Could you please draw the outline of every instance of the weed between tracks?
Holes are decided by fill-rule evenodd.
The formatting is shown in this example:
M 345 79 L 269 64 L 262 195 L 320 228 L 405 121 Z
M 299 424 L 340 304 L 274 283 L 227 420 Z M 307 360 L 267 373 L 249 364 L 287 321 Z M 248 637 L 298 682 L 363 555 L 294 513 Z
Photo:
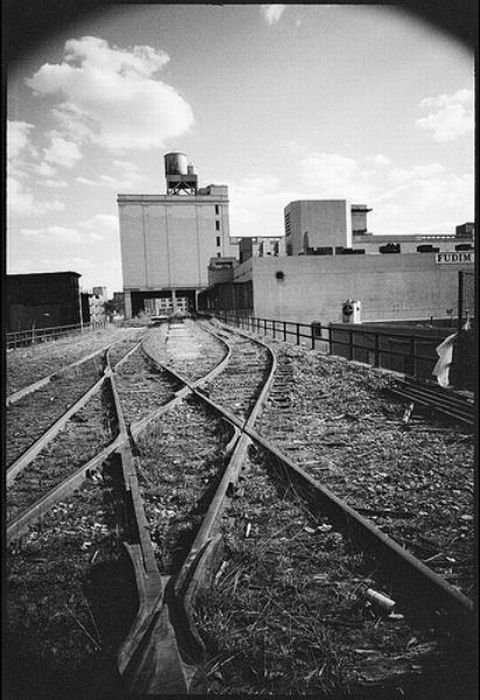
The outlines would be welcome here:
M 203 407 L 194 400 L 189 400 L 172 410 L 164 418 L 161 425 L 157 425 L 138 440 L 137 446 L 139 454 L 139 483 L 144 501 L 145 512 L 149 525 L 150 534 L 161 573 L 166 575 L 178 572 L 191 545 L 222 474 L 225 460 L 225 446 L 231 436 L 231 431 L 222 421 L 212 418 Z
M 392 618 L 379 616 L 365 601 L 364 589 L 375 584 L 361 554 L 354 554 L 342 535 L 333 531 L 327 520 L 314 518 L 292 491 L 276 486 L 251 461 L 243 498 L 233 501 L 224 521 L 223 529 L 227 554 L 226 561 L 218 572 L 214 586 L 199 602 L 196 612 L 196 621 L 211 658 L 206 668 L 209 694 L 315 694 L 319 697 L 351 692 L 361 684 L 380 684 L 393 678 L 400 680 L 418 676 L 425 663 L 443 663 L 437 644 L 425 632 L 413 629 L 402 615 Z
M 39 525 L 32 528 L 27 536 L 10 547 L 6 582 L 7 606 L 5 661 L 4 674 L 8 684 L 6 697 L 27 700 L 40 697 L 91 698 L 120 697 L 115 667 L 115 653 L 128 631 L 136 611 L 135 584 L 124 564 L 123 553 L 113 527 L 115 520 L 114 496 L 107 479 L 107 485 L 90 485 L 64 502 L 58 503 Z

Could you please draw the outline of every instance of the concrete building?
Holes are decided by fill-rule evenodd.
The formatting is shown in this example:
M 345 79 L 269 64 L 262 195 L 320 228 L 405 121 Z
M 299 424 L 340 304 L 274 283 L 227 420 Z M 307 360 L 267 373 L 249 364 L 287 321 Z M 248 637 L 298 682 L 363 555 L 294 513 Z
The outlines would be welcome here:
M 284 210 L 286 256 L 321 254 L 332 254 L 336 247 L 352 247 L 352 216 L 350 206 L 346 200 L 300 200 L 289 203 Z M 356 225 L 360 225 L 356 218 Z
M 317 321 L 324 323 L 343 321 L 342 306 L 347 299 L 360 301 L 360 322 L 413 320 L 435 318 L 450 319 L 449 313 L 457 314 L 459 271 L 473 275 L 473 253 L 430 253 L 426 254 L 408 253 L 398 256 L 386 255 L 337 256 L 333 258 L 325 256 L 252 257 L 234 270 L 232 288 L 238 287 L 236 294 L 226 287 L 202 294 L 201 303 L 205 308 L 236 309 L 256 317 L 306 323 Z M 230 305 L 240 297 L 250 300 L 249 308 Z M 209 296 L 215 303 L 209 304 Z
M 161 313 L 179 309 L 190 310 L 196 308 L 198 292 L 208 286 L 208 268 L 211 258 L 227 258 L 236 257 L 237 249 L 230 240 L 229 229 L 228 186 L 212 184 L 202 188 L 198 187 L 197 176 L 183 153 L 169 153 L 165 158 L 166 194 L 118 194 L 117 199 L 119 212 L 120 234 L 125 306 L 125 317 L 130 318 L 144 309 L 146 300 L 157 300 L 147 302 L 147 306 L 161 309 Z
M 363 204 L 348 204 L 347 200 L 300 200 L 288 204 L 284 211 L 286 255 L 305 255 L 374 254 L 409 253 L 424 253 L 446 251 L 462 251 L 473 250 L 475 228 L 473 223 L 467 223 L 456 227 L 456 234 L 437 234 L 381 235 L 369 233 L 367 225 L 367 215 L 372 209 Z
M 256 317 L 308 323 L 316 320 L 324 323 L 345 321 L 342 308 L 347 299 L 352 301 L 357 321 L 401 321 L 427 319 L 448 319 L 457 313 L 459 294 L 459 272 L 463 272 L 465 280 L 473 281 L 474 259 L 474 225 L 469 223 L 457 227 L 455 234 L 432 236 L 423 235 L 381 236 L 368 233 L 367 214 L 372 210 L 363 204 L 350 205 L 346 200 L 302 200 L 289 203 L 284 211 L 286 256 L 257 256 L 248 254 L 253 245 L 241 241 L 241 263 L 233 269 L 230 285 L 226 280 L 214 290 L 202 294 L 201 303 L 204 308 L 233 310 Z M 472 317 L 476 309 L 470 308 Z M 385 253 L 401 253 L 396 256 Z

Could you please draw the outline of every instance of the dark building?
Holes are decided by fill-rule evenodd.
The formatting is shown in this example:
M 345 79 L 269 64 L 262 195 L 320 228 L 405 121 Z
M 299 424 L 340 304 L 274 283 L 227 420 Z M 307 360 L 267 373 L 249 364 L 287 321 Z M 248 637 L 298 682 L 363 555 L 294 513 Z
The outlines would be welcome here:
M 6 275 L 6 303 L 5 307 L 7 332 L 72 325 L 78 325 L 83 322 L 82 316 L 79 283 L 80 274 L 75 272 L 64 272 Z

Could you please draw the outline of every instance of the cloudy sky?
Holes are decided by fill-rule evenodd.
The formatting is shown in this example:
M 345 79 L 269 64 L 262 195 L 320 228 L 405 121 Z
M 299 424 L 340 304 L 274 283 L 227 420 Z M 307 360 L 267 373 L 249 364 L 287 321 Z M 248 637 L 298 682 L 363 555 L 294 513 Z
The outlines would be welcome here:
M 80 273 L 83 289 L 106 285 L 110 294 L 122 288 L 116 193 L 165 193 L 163 153 L 179 150 L 186 153 L 197 170 L 200 186 L 223 183 L 229 186 L 231 235 L 283 235 L 283 209 L 291 200 L 341 198 L 370 206 L 369 231 L 376 234 L 453 233 L 456 225 L 473 220 L 473 56 L 462 43 L 395 9 L 381 6 L 289 5 L 131 5 L 107 8 L 56 36 L 9 68 L 7 95 L 8 124 L 7 263 L 9 273 L 73 270 Z

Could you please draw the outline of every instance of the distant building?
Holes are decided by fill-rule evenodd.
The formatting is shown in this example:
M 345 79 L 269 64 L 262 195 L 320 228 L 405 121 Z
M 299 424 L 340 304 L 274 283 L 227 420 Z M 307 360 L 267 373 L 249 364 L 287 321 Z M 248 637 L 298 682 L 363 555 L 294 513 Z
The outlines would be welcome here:
M 352 217 L 350 206 L 346 200 L 300 200 L 289 203 L 284 209 L 286 255 L 291 256 L 321 254 L 333 254 L 337 247 L 342 247 L 352 248 Z
M 68 271 L 66 272 L 38 273 L 11 275 L 6 275 L 6 328 L 7 332 L 40 328 L 46 328 L 81 324 L 83 320 L 81 298 L 79 283 L 80 273 Z
M 253 242 L 243 238 L 240 243 L 241 263 L 233 269 L 233 279 L 229 284 L 225 281 L 201 293 L 200 302 L 202 308 L 236 311 L 263 318 L 303 322 L 320 321 L 325 323 L 342 321 L 342 307 L 346 299 L 357 301 L 362 321 L 411 320 L 448 317 L 451 310 L 457 308 L 460 278 L 472 280 L 474 267 L 474 227 L 472 223 L 458 226 L 455 234 L 382 236 L 368 233 L 367 214 L 372 210 L 363 204 L 350 205 L 346 200 L 299 200 L 288 204 L 284 211 L 286 257 L 252 255 Z
M 234 256 L 229 258 L 211 258 L 208 268 L 208 286 L 220 283 L 232 281 L 235 267 L 238 265 L 238 261 Z
M 467 223 L 456 227 L 456 234 L 415 234 L 383 235 L 368 233 L 367 215 L 372 209 L 363 204 L 348 204 L 347 200 L 300 200 L 288 204 L 284 211 L 286 252 L 287 256 L 308 255 L 384 254 L 407 253 L 426 253 L 431 252 L 473 250 L 474 238 L 474 223 Z
M 456 238 L 466 238 L 473 241 L 475 236 L 475 224 L 471 222 L 456 226 Z
M 107 291 L 107 287 L 101 286 L 96 286 L 92 288 L 92 294 L 96 296 L 98 298 L 104 300 L 102 301 L 107 301 L 108 296 Z
M 237 239 L 239 248 L 239 262 L 243 262 L 251 257 L 256 257 L 277 256 L 285 254 L 284 237 L 264 236 L 260 237 L 240 237 Z
M 233 282 L 218 284 L 201 293 L 199 298 L 200 308 L 212 310 L 231 310 L 262 318 L 309 323 L 316 320 L 325 323 L 342 321 L 342 306 L 347 299 L 359 300 L 361 307 L 361 321 L 390 321 L 428 319 L 432 316 L 437 319 L 448 318 L 451 308 L 456 316 L 460 272 L 473 277 L 473 255 L 407 253 L 400 255 L 354 255 L 314 256 L 252 257 L 233 270 Z M 470 308 L 472 318 L 475 314 L 474 306 Z
M 106 287 L 94 287 L 89 295 L 89 315 L 91 323 L 103 323 L 106 319 L 106 312 L 105 305 L 107 301 Z
M 208 268 L 210 259 L 236 257 L 236 247 L 231 243 L 229 232 L 228 188 L 224 185 L 210 185 L 199 189 L 196 175 L 184 154 L 170 153 L 164 156 L 167 194 L 118 194 L 117 199 L 119 211 L 120 235 L 124 288 L 125 314 L 128 319 L 145 309 L 146 300 L 159 300 L 154 302 L 148 302 L 147 306 L 170 311 L 179 308 L 196 309 L 198 292 L 208 286 Z

